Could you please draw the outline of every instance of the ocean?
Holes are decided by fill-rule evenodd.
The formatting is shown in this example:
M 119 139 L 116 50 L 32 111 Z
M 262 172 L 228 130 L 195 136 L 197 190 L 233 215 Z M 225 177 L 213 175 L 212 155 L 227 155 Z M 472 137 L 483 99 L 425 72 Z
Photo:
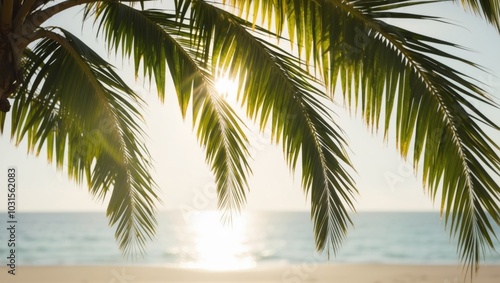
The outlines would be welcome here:
M 319 263 L 324 262 L 339 263 L 424 264 L 459 264 L 455 242 L 451 240 L 438 213 L 430 212 L 361 212 L 353 216 L 354 228 L 350 230 L 342 246 L 336 254 L 325 255 L 316 252 L 313 237 L 312 226 L 308 212 L 250 212 L 234 217 L 232 224 L 222 224 L 220 212 L 202 212 L 194 214 L 185 214 L 178 212 L 159 212 L 158 217 L 157 237 L 146 245 L 146 254 L 132 258 L 122 256 L 114 237 L 114 228 L 108 227 L 107 220 L 103 212 L 90 213 L 20 213 L 16 215 L 16 261 L 18 266 L 37 265 L 143 265 L 211 269 L 241 269 L 269 265 Z M 10 249 L 7 245 L 9 233 L 4 227 L 0 233 L 0 258 L 7 264 L 7 257 Z M 500 264 L 500 254 L 491 252 L 487 255 L 483 262 L 490 264 Z M 7 227 L 7 217 L 2 220 L 3 226 Z M 500 245 L 497 240 L 496 247 L 500 251 Z M 496 227 L 497 233 L 500 234 L 500 228 Z

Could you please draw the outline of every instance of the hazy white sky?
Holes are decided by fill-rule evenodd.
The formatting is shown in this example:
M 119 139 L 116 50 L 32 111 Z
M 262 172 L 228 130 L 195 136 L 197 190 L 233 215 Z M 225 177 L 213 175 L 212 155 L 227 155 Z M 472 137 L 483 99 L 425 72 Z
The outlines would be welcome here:
M 213 179 L 204 160 L 204 155 L 197 142 L 191 127 L 191 121 L 182 121 L 173 90 L 170 89 L 165 105 L 160 105 L 155 98 L 155 94 L 139 82 L 133 87 L 147 96 L 146 99 L 150 105 L 147 109 L 148 145 L 154 160 L 155 169 L 153 176 L 161 188 L 161 197 L 164 203 L 158 209 L 214 209 L 216 202 Z M 423 191 L 420 179 L 414 176 L 410 166 L 399 158 L 392 143 L 384 145 L 380 136 L 373 136 L 368 133 L 360 120 L 351 118 L 340 109 L 336 109 L 340 123 L 347 132 L 352 152 L 351 157 L 358 172 L 355 176 L 360 193 L 357 199 L 357 210 L 437 210 L 438 206 L 432 204 Z M 85 185 L 77 185 L 67 179 L 65 172 L 58 172 L 46 160 L 44 151 L 39 158 L 26 154 L 26 144 L 22 144 L 17 148 L 10 142 L 8 126 L 6 133 L 0 137 L 0 187 L 0 211 L 6 211 L 7 195 L 7 167 L 16 166 L 18 173 L 18 211 L 72 211 L 105 210 L 106 204 L 92 199 Z M 254 146 L 254 159 L 251 164 L 254 173 L 250 180 L 250 189 L 246 209 L 283 210 L 301 210 L 308 209 L 308 203 L 300 187 L 300 175 L 292 176 L 283 160 L 280 148 L 270 144 L 265 134 L 256 133 L 249 137 Z M 476 52 L 466 54 L 468 58 L 485 66 L 494 75 L 489 75 L 475 71 L 472 75 L 481 82 L 488 84 L 493 95 L 500 101 L 500 79 L 494 77 L 500 77 L 500 57 L 496 51 L 500 45 L 500 35 L 492 28 L 470 16 L 462 16 L 460 9 L 452 7 L 445 9 L 433 9 L 438 12 L 444 11 L 459 20 L 468 29 L 445 26 L 438 28 L 433 23 L 432 34 L 449 39 L 471 48 Z M 95 36 L 92 32 L 83 36 L 79 21 L 70 20 L 78 10 L 71 10 L 53 22 L 62 25 L 76 34 L 94 42 Z M 490 117 L 500 121 L 499 112 L 489 109 Z M 432 26 L 422 25 L 415 28 L 429 33 Z M 125 81 L 133 81 L 133 73 L 127 71 Z M 500 141 L 500 133 L 494 133 L 494 139 Z M 74 22 L 74 26 L 66 27 L 67 22 Z M 87 27 L 84 32 L 91 31 Z

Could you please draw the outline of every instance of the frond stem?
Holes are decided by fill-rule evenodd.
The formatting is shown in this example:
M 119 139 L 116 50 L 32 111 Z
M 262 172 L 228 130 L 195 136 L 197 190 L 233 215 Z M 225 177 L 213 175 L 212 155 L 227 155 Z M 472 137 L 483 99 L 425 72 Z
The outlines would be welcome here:
M 22 5 L 20 9 L 15 17 L 13 21 L 13 26 L 16 27 L 21 27 L 29 13 L 33 10 L 34 5 L 37 0 L 25 0 Z
M 336 6 L 345 10 L 349 13 L 358 18 L 383 37 L 396 49 L 401 52 L 402 55 L 414 71 L 422 80 L 426 87 L 436 100 L 446 120 L 446 124 L 451 128 L 451 132 L 462 160 L 462 164 L 465 169 L 464 173 L 467 180 L 468 187 L 470 188 L 469 192 L 472 193 L 473 189 L 473 182 L 470 173 L 470 169 L 468 165 L 463 143 L 458 133 L 456 125 L 453 118 L 447 109 L 446 105 L 441 99 L 438 91 L 431 82 L 431 80 L 425 71 L 413 58 L 404 45 L 399 42 L 391 35 L 386 32 L 377 24 L 373 22 L 371 18 L 368 17 L 361 12 L 345 2 L 341 0 L 334 0 L 333 2 Z
M 27 31 L 31 31 L 32 32 L 38 28 L 47 20 L 58 13 L 73 7 L 80 5 L 87 4 L 95 2 L 100 2 L 97 0 L 68 0 L 36 12 L 26 18 Z M 24 25 L 20 25 L 16 28 L 26 28 Z

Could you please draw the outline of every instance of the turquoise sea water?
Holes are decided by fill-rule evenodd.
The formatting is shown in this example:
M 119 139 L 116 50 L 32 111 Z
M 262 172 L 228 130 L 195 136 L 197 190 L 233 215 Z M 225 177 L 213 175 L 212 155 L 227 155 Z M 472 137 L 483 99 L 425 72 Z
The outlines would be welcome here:
M 109 228 L 104 213 L 22 213 L 17 215 L 16 244 L 17 265 L 97 265 L 136 264 L 216 269 L 238 269 L 271 264 L 323 262 L 342 263 L 440 264 L 455 264 L 459 262 L 455 244 L 450 240 L 437 213 L 377 213 L 361 212 L 353 217 L 355 227 L 350 232 L 336 255 L 331 254 L 330 259 L 324 255 L 316 253 L 311 224 L 308 212 L 249 212 L 240 217 L 234 217 L 232 225 L 221 224 L 220 214 L 213 212 L 186 214 L 175 212 L 160 212 L 158 216 L 159 223 L 157 238 L 147 244 L 145 256 L 136 258 L 124 258 L 120 252 L 114 237 L 114 228 Z M 8 232 L 6 218 L 0 219 L 5 227 L 0 234 L 0 257 L 6 264 L 8 253 L 7 241 Z M 485 259 L 485 263 L 500 264 L 500 254 L 491 252 Z M 497 250 L 500 250 L 500 244 L 496 242 Z

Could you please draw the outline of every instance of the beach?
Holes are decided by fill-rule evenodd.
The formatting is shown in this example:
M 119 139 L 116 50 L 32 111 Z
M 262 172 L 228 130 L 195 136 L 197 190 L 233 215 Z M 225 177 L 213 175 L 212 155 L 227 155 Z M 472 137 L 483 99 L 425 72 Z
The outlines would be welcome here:
M 159 214 L 158 237 L 149 244 L 143 257 L 127 257 L 120 253 L 112 230 L 107 225 L 107 219 L 101 213 L 79 213 L 23 214 L 19 216 L 23 225 L 19 226 L 16 249 L 13 254 L 6 244 L 0 245 L 0 255 L 4 260 L 0 267 L 0 283 L 210 283 L 224 282 L 261 283 L 459 283 L 466 282 L 456 251 L 455 243 L 451 242 L 439 221 L 439 214 L 429 213 L 373 213 L 360 215 L 355 218 L 357 224 L 337 254 L 329 259 L 315 252 L 310 221 L 308 212 L 281 213 L 257 213 L 249 214 L 230 230 L 221 226 L 219 217 L 214 214 L 202 214 L 187 223 L 181 215 L 174 213 Z M 500 283 L 500 255 L 494 252 L 487 253 L 479 272 L 472 282 L 485 283 Z M 10 267 L 6 264 L 13 261 L 16 275 L 9 274 Z M 16 259 L 8 260 L 12 255 Z
M 232 271 L 214 271 L 164 267 L 142 266 L 24 266 L 16 267 L 16 275 L 9 274 L 6 267 L 0 268 L 0 282 L 5 283 L 31 282 L 42 283 L 137 283 L 184 282 L 214 283 L 218 282 L 269 283 L 300 283 L 304 282 L 325 283 L 439 283 L 454 283 L 469 282 L 469 278 L 464 278 L 461 267 L 449 265 L 393 265 L 361 264 L 301 264 L 284 266 L 262 267 L 252 269 Z M 500 283 L 500 265 L 490 265 L 482 266 L 478 274 L 473 278 L 473 282 L 486 283 Z

